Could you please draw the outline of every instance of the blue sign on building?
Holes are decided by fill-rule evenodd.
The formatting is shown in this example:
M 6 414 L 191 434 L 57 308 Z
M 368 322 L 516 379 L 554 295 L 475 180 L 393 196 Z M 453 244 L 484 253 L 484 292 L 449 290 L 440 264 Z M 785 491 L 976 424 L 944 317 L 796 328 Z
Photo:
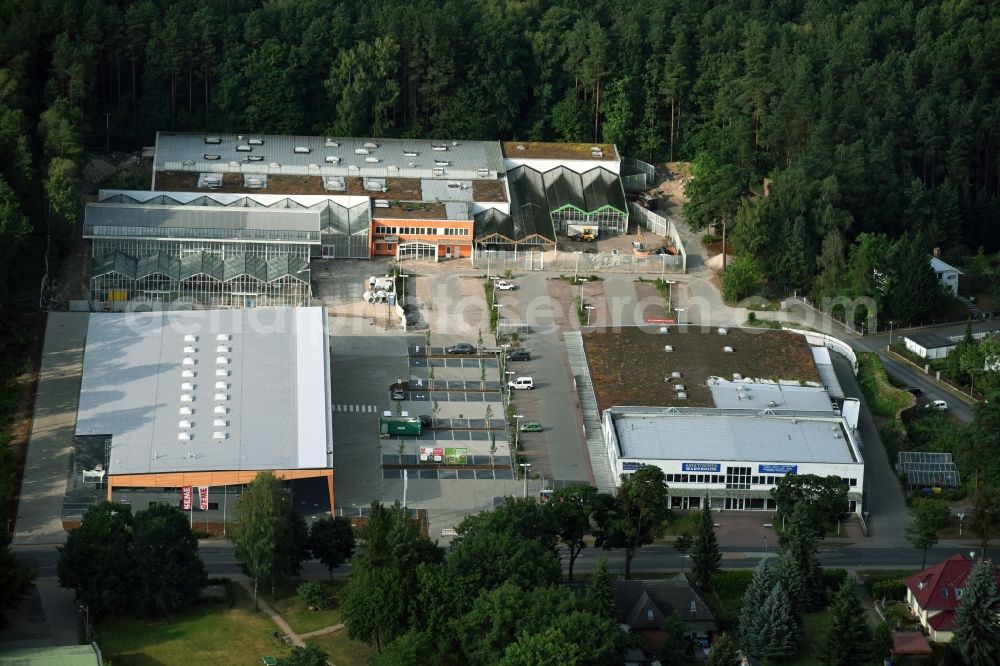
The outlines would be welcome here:
M 797 465 L 767 464 L 760 464 L 757 471 L 761 474 L 797 474 Z
M 623 462 L 622 467 L 623 471 L 634 471 L 640 469 L 643 465 L 643 463 L 635 462 Z
M 712 463 L 682 463 L 682 471 L 691 472 L 702 472 L 719 473 L 721 469 L 721 465 Z

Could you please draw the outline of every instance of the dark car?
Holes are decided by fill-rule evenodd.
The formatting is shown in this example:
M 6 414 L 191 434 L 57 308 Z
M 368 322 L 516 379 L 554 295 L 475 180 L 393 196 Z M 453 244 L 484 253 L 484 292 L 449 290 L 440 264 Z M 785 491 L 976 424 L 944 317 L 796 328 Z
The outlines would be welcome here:
M 458 343 L 458 344 L 445 348 L 445 352 L 448 354 L 476 354 L 476 347 L 469 343 Z
M 506 361 L 529 361 L 531 357 L 529 352 L 524 350 L 516 350 L 508 353 L 506 357 Z
M 922 396 L 923 392 L 920 388 L 910 386 L 905 388 L 906 391 L 910 393 L 916 397 Z
M 432 425 L 432 417 L 429 415 L 419 415 L 418 418 L 423 428 L 430 428 Z

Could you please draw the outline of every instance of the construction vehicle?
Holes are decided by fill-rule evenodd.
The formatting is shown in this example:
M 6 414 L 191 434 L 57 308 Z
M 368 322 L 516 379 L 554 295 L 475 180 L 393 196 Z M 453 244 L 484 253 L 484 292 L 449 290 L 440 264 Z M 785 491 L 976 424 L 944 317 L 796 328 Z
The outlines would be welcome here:
M 567 234 L 570 239 L 578 241 L 591 242 L 597 239 L 598 235 L 598 229 L 596 226 L 575 224 L 570 223 L 567 228 Z

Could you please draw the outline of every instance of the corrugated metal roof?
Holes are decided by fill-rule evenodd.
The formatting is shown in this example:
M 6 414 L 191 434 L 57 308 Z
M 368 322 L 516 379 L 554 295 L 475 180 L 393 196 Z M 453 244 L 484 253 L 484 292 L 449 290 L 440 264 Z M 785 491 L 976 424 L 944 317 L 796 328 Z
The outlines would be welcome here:
M 319 212 L 309 210 L 240 208 L 182 205 L 172 206 L 121 204 L 100 204 L 87 204 L 85 212 L 85 226 L 123 227 L 160 227 L 184 229 L 239 229 L 273 231 L 320 232 Z
M 329 410 L 300 408 L 310 395 L 329 407 L 329 385 L 324 310 L 320 308 L 269 308 L 261 309 L 178 311 L 151 313 L 99 313 L 90 315 L 86 342 L 76 435 L 112 435 L 110 474 L 186 471 L 319 468 L 327 465 Z M 216 377 L 217 368 L 229 371 L 226 377 Z M 183 378 L 184 369 L 193 370 L 195 377 Z M 179 409 L 186 406 L 194 413 L 182 416 Z M 226 432 L 226 439 L 215 439 L 214 432 Z M 230 339 L 218 342 L 217 334 L 228 334 Z M 226 422 L 226 426 L 215 426 L 216 418 Z M 179 440 L 180 432 L 188 433 L 189 439 Z M 226 408 L 225 413 L 216 413 L 216 406 Z M 216 399 L 216 393 L 227 395 L 228 399 Z M 229 385 L 216 390 L 219 381 Z M 184 381 L 193 386 L 182 390 Z M 229 349 L 218 353 L 218 345 Z
M 206 144 L 206 134 L 161 132 L 157 136 L 154 168 L 159 171 L 225 172 L 272 174 L 331 176 L 394 177 L 497 180 L 504 172 L 502 152 L 498 141 L 452 141 L 417 139 L 380 139 L 337 137 L 261 135 L 241 135 L 224 134 L 212 135 L 220 143 Z M 262 144 L 251 144 L 250 139 L 261 140 Z
M 856 463 L 849 440 L 838 418 L 806 418 L 802 417 L 714 414 L 701 410 L 689 412 L 675 408 L 658 413 L 629 414 L 623 409 L 616 409 L 613 419 L 623 458 L 659 460 L 712 460 L 789 463 Z
M 792 410 L 798 412 L 821 412 L 827 414 L 833 414 L 829 393 L 821 387 L 770 383 L 771 382 L 734 381 L 713 377 L 708 382 L 714 405 L 719 409 Z
M 39 647 L 15 649 L 5 649 L 0 656 L 0 666 L 98 666 L 102 662 L 92 645 L 74 645 L 72 646 L 46 647 Z
M 422 179 L 421 184 L 421 200 L 430 202 L 437 201 L 454 201 L 473 202 L 473 181 L 467 180 L 460 180 Z

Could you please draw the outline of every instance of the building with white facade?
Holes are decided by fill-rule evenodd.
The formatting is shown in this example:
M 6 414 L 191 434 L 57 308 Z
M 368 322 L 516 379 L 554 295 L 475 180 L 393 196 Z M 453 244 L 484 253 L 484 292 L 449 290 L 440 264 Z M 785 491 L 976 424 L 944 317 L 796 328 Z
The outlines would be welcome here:
M 954 296 L 958 296 L 958 288 L 959 276 L 963 273 L 956 268 L 936 257 L 932 256 L 929 261 L 938 281 L 944 289 Z

